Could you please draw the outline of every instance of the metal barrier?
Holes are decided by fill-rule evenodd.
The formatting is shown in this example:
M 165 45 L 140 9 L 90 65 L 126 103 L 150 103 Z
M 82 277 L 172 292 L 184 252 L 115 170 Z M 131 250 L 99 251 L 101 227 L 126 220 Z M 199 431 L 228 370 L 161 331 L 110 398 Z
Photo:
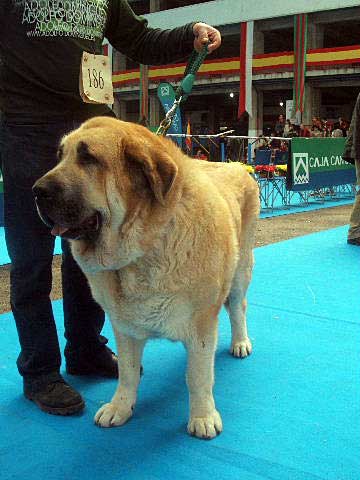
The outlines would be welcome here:
M 356 192 L 354 167 L 342 160 L 341 154 L 344 148 L 345 139 L 319 138 L 298 138 L 241 136 L 231 135 L 231 130 L 212 135 L 192 135 L 186 134 L 168 135 L 172 137 L 192 138 L 193 146 L 205 154 L 197 157 L 206 158 L 211 161 L 236 162 L 242 163 L 258 182 L 262 209 L 286 208 L 313 203 L 321 203 L 355 197 Z M 216 148 L 216 153 L 212 155 L 213 151 L 209 146 Z

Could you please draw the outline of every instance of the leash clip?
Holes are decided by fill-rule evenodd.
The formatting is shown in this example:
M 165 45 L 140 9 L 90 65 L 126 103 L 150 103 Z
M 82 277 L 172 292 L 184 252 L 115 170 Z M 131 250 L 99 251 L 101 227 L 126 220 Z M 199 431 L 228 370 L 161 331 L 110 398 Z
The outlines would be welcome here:
M 161 121 L 160 125 L 156 133 L 159 135 L 159 134 L 164 135 L 170 127 L 172 123 L 174 117 L 176 113 L 178 107 L 181 102 L 182 98 L 182 96 L 179 97 L 179 98 L 175 100 L 171 108 L 170 108 L 166 114 L 165 118 Z

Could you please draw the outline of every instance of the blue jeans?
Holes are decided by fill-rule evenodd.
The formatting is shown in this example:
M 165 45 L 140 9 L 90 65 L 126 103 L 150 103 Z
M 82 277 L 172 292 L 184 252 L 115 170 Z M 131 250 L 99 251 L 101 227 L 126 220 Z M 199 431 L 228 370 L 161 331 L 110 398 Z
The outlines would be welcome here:
M 17 328 L 21 349 L 17 362 L 19 372 L 24 378 L 24 384 L 31 388 L 31 383 L 38 384 L 59 376 L 61 359 L 56 328 L 49 296 L 52 284 L 52 263 L 54 244 L 54 239 L 49 230 L 42 222 L 37 213 L 31 188 L 34 182 L 57 164 L 56 152 L 59 141 L 63 135 L 79 125 L 72 121 L 50 124 L 23 124 L 8 121 L 5 117 L 3 121 L 0 147 L 4 184 L 4 214 L 6 242 L 11 261 L 10 284 L 10 301 Z M 62 271 L 63 303 L 66 344 L 65 355 L 67 361 L 74 362 L 82 356 L 92 357 L 107 342 L 100 334 L 104 322 L 104 314 L 101 308 L 92 298 L 89 286 L 85 277 L 74 260 L 67 242 L 62 240 Z

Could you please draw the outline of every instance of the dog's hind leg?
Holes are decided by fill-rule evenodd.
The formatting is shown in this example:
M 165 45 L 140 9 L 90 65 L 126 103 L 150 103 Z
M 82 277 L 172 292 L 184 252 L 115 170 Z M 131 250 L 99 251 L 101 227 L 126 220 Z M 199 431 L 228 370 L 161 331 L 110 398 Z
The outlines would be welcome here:
M 251 354 L 252 350 L 251 342 L 248 336 L 247 328 L 246 315 L 247 304 L 246 295 L 247 288 L 251 277 L 251 269 L 249 268 L 244 271 L 238 269 L 235 274 L 234 281 L 229 295 L 225 305 L 228 311 L 231 323 L 232 338 L 231 342 L 230 351 L 233 356 L 243 358 Z
M 254 263 L 254 259 L 252 250 L 255 230 L 255 221 L 250 221 L 246 226 L 246 232 L 243 232 L 240 244 L 240 255 L 236 270 L 232 282 L 230 292 L 225 304 L 228 311 L 231 323 L 232 337 L 230 351 L 233 356 L 243 358 L 251 354 L 252 350 L 251 342 L 248 336 L 246 317 L 247 304 L 246 295 L 251 280 L 253 267 Z

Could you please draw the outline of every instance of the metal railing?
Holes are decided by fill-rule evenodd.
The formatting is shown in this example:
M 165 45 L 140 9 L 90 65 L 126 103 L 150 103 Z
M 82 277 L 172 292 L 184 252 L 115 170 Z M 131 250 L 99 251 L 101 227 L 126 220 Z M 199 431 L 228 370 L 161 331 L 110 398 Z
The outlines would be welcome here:
M 167 136 L 186 139 L 190 138 L 192 142 L 192 148 L 190 152 L 186 147 L 185 140 L 183 149 L 189 155 L 195 158 L 206 159 L 210 161 L 235 162 L 241 162 L 258 183 L 262 209 L 286 209 L 298 206 L 306 206 L 312 203 L 324 203 L 328 201 L 334 202 L 344 199 L 352 199 L 356 193 L 355 184 L 346 184 L 294 191 L 288 188 L 291 165 L 291 146 L 292 138 L 276 137 L 232 135 L 232 130 L 214 134 L 172 134 Z M 279 156 L 279 152 L 287 153 L 288 160 L 277 163 Z

